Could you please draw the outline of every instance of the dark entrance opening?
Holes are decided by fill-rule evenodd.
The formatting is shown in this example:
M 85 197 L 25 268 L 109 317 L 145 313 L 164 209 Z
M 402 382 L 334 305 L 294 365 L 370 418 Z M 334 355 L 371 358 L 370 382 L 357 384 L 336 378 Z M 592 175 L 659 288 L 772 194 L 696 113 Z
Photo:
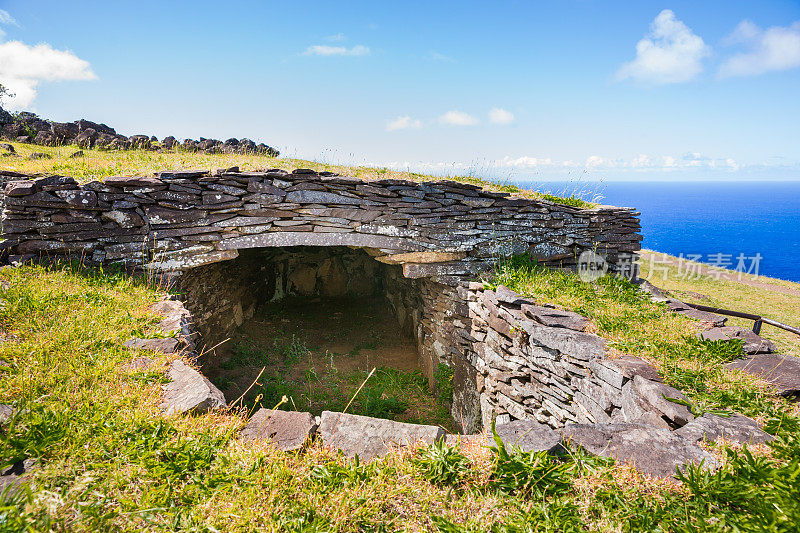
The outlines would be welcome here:
M 246 409 L 261 407 L 305 411 L 318 415 L 325 409 L 409 422 L 441 425 L 449 429 L 452 424 L 446 399 L 432 393 L 419 356 L 422 339 L 421 320 L 422 305 L 416 281 L 404 278 L 400 266 L 378 262 L 365 250 L 346 247 L 291 247 L 242 250 L 235 260 L 192 269 L 184 274 L 182 285 L 207 347 L 218 345 L 201 357 L 203 371 L 224 393 L 229 402 L 239 401 Z

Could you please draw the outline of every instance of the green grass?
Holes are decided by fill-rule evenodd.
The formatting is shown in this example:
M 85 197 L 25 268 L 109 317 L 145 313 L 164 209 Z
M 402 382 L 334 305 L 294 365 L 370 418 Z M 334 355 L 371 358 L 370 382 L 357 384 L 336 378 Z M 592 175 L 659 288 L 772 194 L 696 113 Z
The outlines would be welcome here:
M 495 532 L 566 531 L 795 531 L 800 520 L 800 429 L 795 408 L 780 400 L 768 401 L 755 385 L 737 381 L 743 392 L 731 391 L 737 403 L 755 411 L 763 399 L 769 429 L 780 436 L 775 444 L 747 450 L 720 447 L 713 452 L 725 460 L 722 470 L 712 474 L 692 468 L 676 482 L 649 480 L 627 467 L 571 450 L 562 458 L 467 443 L 459 450 L 442 445 L 407 451 L 368 464 L 346 460 L 316 443 L 303 453 L 279 453 L 266 446 L 238 444 L 235 433 L 245 422 L 239 412 L 167 417 L 159 411 L 160 381 L 125 369 L 124 365 L 138 354 L 119 345 L 136 332 L 153 332 L 157 320 L 146 308 L 161 295 L 143 280 L 70 266 L 26 267 L 0 270 L 0 278 L 11 285 L 0 293 L 0 328 L 8 340 L 0 345 L 0 358 L 7 363 L 0 375 L 0 402 L 14 404 L 20 411 L 0 432 L 0 463 L 6 466 L 23 457 L 36 458 L 41 466 L 31 474 L 29 492 L 0 496 L 0 531 L 398 531 Z M 615 326 L 615 316 L 648 317 L 650 327 L 671 324 L 660 309 L 642 301 L 623 283 L 609 279 L 588 287 L 516 264 L 499 277 L 553 296 L 554 300 L 588 309 L 593 298 L 599 310 L 591 318 L 607 317 L 606 327 L 622 342 L 628 335 Z M 713 363 L 728 356 L 724 350 L 699 347 L 677 349 L 679 335 L 662 332 L 673 352 L 666 359 L 690 358 L 684 366 L 693 367 L 695 350 L 704 350 L 702 359 Z M 720 379 L 714 374 L 697 376 L 692 395 L 709 394 L 709 403 L 730 404 L 702 380 Z M 155 357 L 156 368 L 166 368 L 167 357 Z M 386 374 L 384 383 L 403 382 L 401 377 Z M 645 344 L 638 347 L 654 356 L 660 351 Z
M 150 175 L 154 172 L 163 170 L 196 169 L 212 170 L 237 166 L 243 171 L 254 171 L 278 168 L 290 171 L 296 168 L 309 168 L 319 172 L 326 171 L 367 180 L 388 179 L 403 179 L 417 182 L 446 179 L 472 184 L 490 190 L 509 193 L 530 198 L 538 198 L 557 203 L 582 208 L 591 208 L 594 204 L 580 199 L 573 194 L 553 195 L 524 190 L 500 180 L 485 179 L 471 174 L 463 175 L 457 173 L 435 176 L 380 167 L 345 165 L 290 158 L 274 158 L 260 155 L 208 154 L 184 151 L 180 148 L 163 152 L 144 150 L 109 151 L 90 149 L 83 149 L 83 157 L 73 158 L 68 157 L 77 150 L 76 146 L 49 147 L 11 142 L 19 156 L 2 157 L 3 169 L 20 172 L 64 175 L 71 176 L 80 182 L 112 176 Z M 47 153 L 51 159 L 30 160 L 26 158 L 33 152 Z

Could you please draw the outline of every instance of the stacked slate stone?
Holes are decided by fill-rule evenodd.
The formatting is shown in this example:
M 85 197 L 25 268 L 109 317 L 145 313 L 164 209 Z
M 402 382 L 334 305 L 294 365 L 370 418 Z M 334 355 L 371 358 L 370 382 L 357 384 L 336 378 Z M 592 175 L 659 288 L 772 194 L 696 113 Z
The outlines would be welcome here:
M 418 183 L 401 180 L 366 181 L 299 169 L 291 173 L 280 170 L 247 173 L 234 169 L 212 173 L 200 171 L 161 172 L 155 177 L 113 177 L 79 186 L 72 178 L 59 176 L 11 181 L 5 186 L 4 232 L 14 255 L 79 253 L 95 263 L 122 262 L 130 266 L 180 270 L 235 257 L 242 248 L 306 245 L 321 246 L 346 245 L 378 250 L 388 263 L 396 256 L 406 278 L 434 277 L 453 286 L 464 276 L 488 269 L 499 256 L 526 252 L 545 265 L 574 265 L 578 255 L 602 242 L 612 267 L 623 257 L 639 249 L 638 214 L 630 209 L 603 207 L 584 210 L 540 200 L 510 197 L 505 193 L 487 191 L 472 185 L 448 181 Z
M 125 136 L 118 133 L 111 127 L 86 120 L 62 123 L 45 120 L 30 112 L 23 112 L 16 115 L 12 115 L 0 109 L 0 138 L 13 141 L 48 146 L 58 146 L 72 144 L 84 149 L 117 150 L 142 149 L 149 150 L 162 149 L 171 150 L 179 147 L 192 152 L 266 155 L 272 157 L 278 157 L 279 151 L 263 143 L 258 144 L 246 138 L 223 141 L 202 138 L 198 141 L 187 139 L 181 144 L 172 136 L 165 137 L 160 143 L 156 136 L 139 135 Z
M 569 423 L 646 422 L 654 426 L 674 429 L 684 425 L 693 418 L 684 406 L 666 401 L 663 396 L 685 400 L 681 393 L 661 383 L 654 368 L 638 358 L 626 356 L 614 359 L 604 357 L 604 338 L 584 331 L 589 321 L 576 313 L 537 304 L 501 286 L 496 291 L 486 290 L 481 283 L 463 283 L 459 291 L 460 297 L 468 302 L 469 316 L 462 319 L 462 323 L 471 325 L 467 338 L 473 341 L 472 347 L 464 351 L 468 359 L 474 353 L 474 365 L 483 427 L 488 427 L 494 417 L 498 423 L 531 419 L 558 429 Z

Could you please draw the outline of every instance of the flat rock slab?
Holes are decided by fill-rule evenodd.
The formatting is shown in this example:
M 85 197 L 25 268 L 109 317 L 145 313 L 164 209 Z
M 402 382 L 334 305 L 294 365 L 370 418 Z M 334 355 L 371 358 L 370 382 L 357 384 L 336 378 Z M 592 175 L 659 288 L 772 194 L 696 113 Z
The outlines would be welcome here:
M 179 359 L 171 364 L 167 375 L 172 381 L 163 387 L 163 397 L 162 408 L 167 414 L 180 413 L 203 413 L 213 409 L 226 407 L 226 401 L 222 392 L 211 383 L 205 376 Z
M 441 428 L 435 426 L 411 424 L 344 413 L 326 411 L 322 413 L 318 434 L 322 437 L 324 445 L 330 448 L 341 450 L 347 457 L 358 455 L 361 460 L 370 460 L 384 456 L 397 447 L 409 446 L 419 442 L 431 444 L 445 437 Z
M 776 387 L 779 395 L 787 397 L 800 397 L 800 358 L 778 354 L 756 354 L 728 363 L 725 368 L 740 370 L 755 375 Z
M 167 354 L 177 353 L 181 348 L 181 343 L 178 339 L 171 337 L 166 338 L 150 338 L 146 339 L 140 338 L 133 338 L 123 343 L 123 345 L 129 348 L 146 350 L 150 351 L 161 352 Z
M 545 326 L 564 328 L 576 331 L 584 331 L 589 323 L 589 319 L 574 312 L 525 303 L 521 305 L 521 309 L 524 315 Z
M 645 379 L 652 381 L 661 382 L 662 380 L 658 373 L 657 369 L 649 363 L 638 357 L 630 355 L 624 355 L 608 360 L 615 365 L 625 378 L 632 379 L 636 376 L 640 376 Z
M 549 453 L 558 453 L 564 451 L 561 442 L 561 436 L 554 430 L 547 426 L 532 420 L 516 420 L 503 424 L 497 425 L 495 429 L 498 436 L 507 447 L 517 446 L 522 452 L 532 452 L 545 451 Z M 493 437 L 490 433 L 487 437 L 488 445 L 495 445 Z
M 774 440 L 773 436 L 763 431 L 758 423 L 754 420 L 739 414 L 733 414 L 730 418 L 707 413 L 674 432 L 677 435 L 693 441 L 700 441 L 704 440 L 713 442 L 721 438 L 739 443 L 758 444 Z
M 743 343 L 743 350 L 746 354 L 769 353 L 774 352 L 775 346 L 773 342 L 767 339 L 761 337 L 749 329 L 735 326 L 725 326 L 721 327 L 716 327 L 700 333 L 700 338 L 711 341 L 726 340 L 741 340 Z
M 239 435 L 243 441 L 269 441 L 278 449 L 284 451 L 300 450 L 313 436 L 317 425 L 314 417 L 311 413 L 266 409 L 262 408 L 255 412 Z
M 640 472 L 656 477 L 667 478 L 673 476 L 677 468 L 684 469 L 689 463 L 702 464 L 705 469 L 715 469 L 718 465 L 717 461 L 694 442 L 675 434 L 668 430 L 642 424 L 620 423 L 605 424 L 584 424 L 570 425 L 562 429 L 561 433 L 564 439 L 580 446 L 588 452 L 599 456 L 615 458 L 619 462 L 630 463 Z
M 12 405 L 4 404 L 0 404 L 0 424 L 4 424 L 16 413 L 16 409 Z
M 37 460 L 31 458 L 18 461 L 14 464 L 0 471 L 0 493 L 6 492 L 11 493 L 20 488 L 20 484 L 24 481 L 28 474 L 37 467 Z
M 622 387 L 622 413 L 627 422 L 641 421 L 667 429 L 682 427 L 695 418 L 687 406 L 669 400 L 673 399 L 685 402 L 687 398 L 678 390 L 665 384 L 648 380 L 636 374 L 633 379 Z

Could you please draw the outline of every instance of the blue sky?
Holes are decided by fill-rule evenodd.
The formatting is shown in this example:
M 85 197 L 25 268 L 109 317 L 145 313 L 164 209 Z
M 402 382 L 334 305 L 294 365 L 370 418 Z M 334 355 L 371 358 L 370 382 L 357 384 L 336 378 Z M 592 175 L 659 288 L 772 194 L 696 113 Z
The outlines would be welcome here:
M 575 1 L 529 2 L 185 2 L 65 2 L 0 0 L 0 80 L 18 94 L 5 105 L 29 108 L 54 121 L 84 118 L 108 123 L 122 133 L 224 138 L 245 136 L 278 147 L 285 154 L 330 161 L 376 164 L 438 172 L 473 172 L 502 178 L 639 180 L 660 179 L 800 179 L 800 4 L 796 1 L 623 2 Z

